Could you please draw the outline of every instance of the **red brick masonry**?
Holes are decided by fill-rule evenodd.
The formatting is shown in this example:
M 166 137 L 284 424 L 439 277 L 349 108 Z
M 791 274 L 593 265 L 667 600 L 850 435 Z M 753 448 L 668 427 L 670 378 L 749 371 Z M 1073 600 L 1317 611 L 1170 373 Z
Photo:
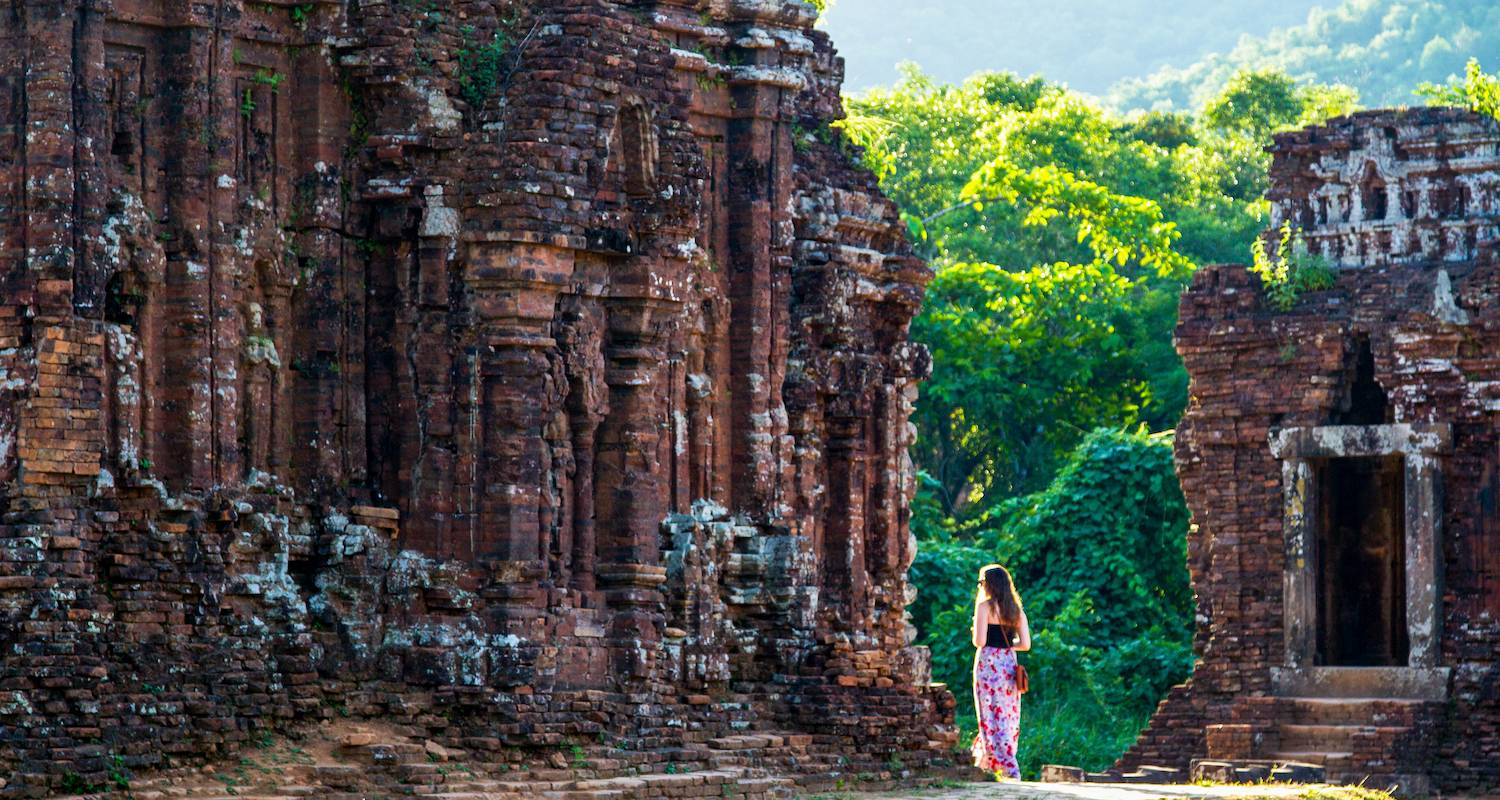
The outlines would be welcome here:
M 1495 248 L 1500 200 L 1500 125 L 1451 108 L 1361 114 L 1276 138 L 1272 171 L 1273 224 L 1289 219 L 1338 271 L 1334 289 L 1307 294 L 1285 313 L 1269 306 L 1257 277 L 1239 265 L 1203 268 L 1183 298 L 1176 343 L 1192 376 L 1191 404 L 1177 435 L 1178 469 L 1194 518 L 1188 558 L 1198 598 L 1197 668 L 1190 682 L 1173 690 L 1122 765 L 1165 764 L 1185 768 L 1196 758 L 1313 760 L 1328 767 L 1331 778 L 1393 780 L 1451 792 L 1500 786 L 1500 418 L 1500 270 Z M 1387 670 L 1326 671 L 1303 645 L 1317 634 L 1311 597 L 1303 593 L 1306 545 L 1293 537 L 1317 512 L 1300 480 L 1342 452 L 1404 454 L 1409 662 Z M 1386 418 L 1361 428 L 1344 419 L 1355 405 L 1361 347 L 1373 358 L 1373 378 L 1386 397 Z
M 221 755 L 261 731 L 344 714 L 394 719 L 499 759 L 523 760 L 594 742 L 654 753 L 732 733 L 784 730 L 858 768 L 944 764 L 954 740 L 951 694 L 929 683 L 926 652 L 910 645 L 909 412 L 929 359 L 906 335 L 930 270 L 909 251 L 897 213 L 831 132 L 843 69 L 805 2 L 369 0 L 347 3 L 27 0 L 0 17 L 0 405 L 0 794 L 38 794 L 72 772 L 98 782 L 116 755 L 135 770 Z

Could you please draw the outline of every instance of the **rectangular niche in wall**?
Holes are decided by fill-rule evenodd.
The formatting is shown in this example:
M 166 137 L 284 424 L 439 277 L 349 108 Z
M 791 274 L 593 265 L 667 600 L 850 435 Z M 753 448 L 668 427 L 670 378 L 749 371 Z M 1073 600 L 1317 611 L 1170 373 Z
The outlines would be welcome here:
M 1406 614 L 1406 561 L 1404 457 L 1396 455 L 1325 459 L 1316 463 L 1318 506 L 1316 510 L 1314 556 L 1316 575 L 1316 664 L 1330 666 L 1404 666 L 1408 660 L 1409 641 Z

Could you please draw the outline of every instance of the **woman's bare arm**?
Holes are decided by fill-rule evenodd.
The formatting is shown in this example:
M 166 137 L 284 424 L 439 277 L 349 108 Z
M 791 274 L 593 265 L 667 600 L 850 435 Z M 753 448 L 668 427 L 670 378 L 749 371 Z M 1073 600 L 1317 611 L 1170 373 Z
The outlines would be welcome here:
M 1021 613 L 1018 628 L 1018 641 L 1013 648 L 1015 651 L 1028 651 L 1031 646 L 1031 639 L 1028 620 L 1023 609 Z
M 974 611 L 973 626 L 971 633 L 971 640 L 974 647 L 978 648 L 984 645 L 984 635 L 986 628 L 988 602 L 976 602 Z

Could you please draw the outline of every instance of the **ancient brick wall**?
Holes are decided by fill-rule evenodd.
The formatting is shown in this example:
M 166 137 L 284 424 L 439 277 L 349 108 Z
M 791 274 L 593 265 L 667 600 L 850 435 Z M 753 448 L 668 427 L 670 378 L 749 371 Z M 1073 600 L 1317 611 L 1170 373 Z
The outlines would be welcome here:
M 11 300 L 0 314 L 0 739 L 5 793 L 38 794 L 70 772 L 95 781 L 117 755 L 135 770 L 219 755 L 264 731 L 342 715 L 378 715 L 516 763 L 571 746 L 609 742 L 649 767 L 685 743 L 744 729 L 806 731 L 815 747 L 859 765 L 943 763 L 954 740 L 950 694 L 929 684 L 925 652 L 910 645 L 909 412 L 928 357 L 906 337 L 929 270 L 909 253 L 895 209 L 834 140 L 842 67 L 804 2 L 437 0 L 347 4 L 39 0 L 0 19 L 0 277 Z
M 1123 764 L 1163 763 L 1184 767 L 1194 758 L 1251 759 L 1309 747 L 1285 742 L 1303 722 L 1293 706 L 1320 689 L 1294 685 L 1298 657 L 1292 645 L 1305 621 L 1287 613 L 1294 565 L 1288 562 L 1290 528 L 1309 494 L 1287 482 L 1303 478 L 1272 445 L 1279 432 L 1342 425 L 1388 425 L 1377 436 L 1440 431 L 1442 450 L 1428 465 L 1440 484 L 1435 503 L 1438 604 L 1434 650 L 1411 646 L 1411 669 L 1390 674 L 1433 676 L 1441 683 L 1409 694 L 1400 686 L 1390 696 L 1424 698 L 1377 708 L 1353 733 L 1354 752 L 1336 755 L 1351 774 L 1424 779 L 1445 790 L 1468 790 L 1500 784 L 1500 561 L 1500 514 L 1494 502 L 1500 465 L 1500 337 L 1500 266 L 1494 246 L 1500 209 L 1500 131 L 1494 122 L 1449 108 L 1365 113 L 1276 138 L 1272 174 L 1273 223 L 1289 220 L 1337 271 L 1333 289 L 1303 294 L 1289 311 L 1271 307 L 1258 277 L 1242 266 L 1206 266 L 1183 297 L 1176 343 L 1192 377 L 1191 403 L 1177 434 L 1178 470 L 1194 518 L 1188 557 L 1198 600 L 1197 667 L 1190 682 L 1173 690 Z M 1384 394 L 1385 419 L 1354 421 L 1353 416 L 1370 377 Z M 1373 373 L 1360 377 L 1361 353 L 1372 359 Z M 1419 490 L 1408 471 L 1407 499 Z M 1337 702 L 1359 705 L 1345 690 Z

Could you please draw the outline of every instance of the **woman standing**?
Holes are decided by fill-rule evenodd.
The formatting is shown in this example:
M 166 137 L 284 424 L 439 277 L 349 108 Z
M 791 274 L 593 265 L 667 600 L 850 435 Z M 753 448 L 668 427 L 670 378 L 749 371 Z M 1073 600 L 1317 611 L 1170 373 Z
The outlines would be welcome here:
M 972 748 L 976 766 L 1004 777 L 1020 778 L 1017 756 L 1021 693 L 1017 685 L 1017 662 L 1015 652 L 1030 649 L 1029 625 L 1009 572 L 999 565 L 988 565 L 981 570 L 973 620 L 972 641 L 977 650 L 974 671 L 974 698 L 980 729 Z

